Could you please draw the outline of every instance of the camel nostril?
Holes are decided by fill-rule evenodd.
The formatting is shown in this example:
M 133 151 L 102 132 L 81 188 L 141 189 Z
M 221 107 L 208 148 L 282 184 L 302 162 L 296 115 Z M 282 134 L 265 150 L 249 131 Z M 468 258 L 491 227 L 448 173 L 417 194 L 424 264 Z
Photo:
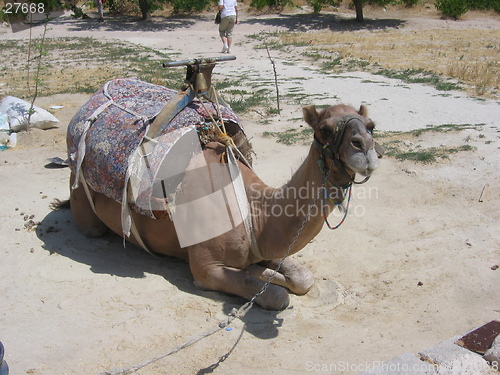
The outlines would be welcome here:
M 362 142 L 358 140 L 352 140 L 351 143 L 354 148 L 361 151 L 364 151 L 364 147 L 362 146 L 364 146 L 363 142 Z
M 351 142 L 353 147 L 359 150 L 363 150 L 363 146 L 360 141 L 353 141 Z

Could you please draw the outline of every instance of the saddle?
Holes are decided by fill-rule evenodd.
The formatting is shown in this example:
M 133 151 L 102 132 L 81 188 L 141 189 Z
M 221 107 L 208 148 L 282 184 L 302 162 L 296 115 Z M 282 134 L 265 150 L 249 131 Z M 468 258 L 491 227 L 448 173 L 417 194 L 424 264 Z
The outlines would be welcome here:
M 81 175 L 86 183 L 95 191 L 103 194 L 121 203 L 123 199 L 129 158 L 139 145 L 156 117 L 169 101 L 176 95 L 177 91 L 135 79 L 122 79 L 109 81 L 91 97 L 87 103 L 77 112 L 68 126 L 67 140 L 69 166 L 76 175 Z M 176 115 L 167 125 L 162 127 L 161 132 L 155 139 L 155 153 L 147 159 L 153 164 L 161 164 L 165 156 L 187 131 L 195 128 L 202 146 L 216 139 L 209 122 L 214 118 L 222 121 L 227 133 L 245 156 L 250 160 L 251 148 L 237 115 L 227 106 L 218 106 L 214 103 L 201 103 L 198 99 L 194 99 Z M 141 214 L 154 218 L 158 218 L 152 210 L 131 204 L 131 208 Z

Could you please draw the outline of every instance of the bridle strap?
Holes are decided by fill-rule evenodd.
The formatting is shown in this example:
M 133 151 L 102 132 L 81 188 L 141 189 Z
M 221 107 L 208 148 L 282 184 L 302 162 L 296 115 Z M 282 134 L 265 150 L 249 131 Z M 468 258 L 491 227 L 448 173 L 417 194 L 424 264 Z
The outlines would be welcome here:
M 366 177 L 361 181 L 355 181 L 355 177 L 351 177 L 347 171 L 345 165 L 340 158 L 338 150 L 344 134 L 345 132 L 345 126 L 349 121 L 356 117 L 352 117 L 342 123 L 343 127 L 339 129 L 341 133 L 336 135 L 333 146 L 326 144 L 321 143 L 317 138 L 315 134 L 313 143 L 319 151 L 321 156 L 320 159 L 328 159 L 332 160 L 332 166 L 336 165 L 341 173 L 352 183 L 357 184 L 364 184 L 370 179 L 371 175 Z M 320 166 L 322 173 L 325 177 L 327 168 L 326 165 L 326 160 L 323 160 L 322 167 Z M 339 134 L 342 137 L 338 137 Z

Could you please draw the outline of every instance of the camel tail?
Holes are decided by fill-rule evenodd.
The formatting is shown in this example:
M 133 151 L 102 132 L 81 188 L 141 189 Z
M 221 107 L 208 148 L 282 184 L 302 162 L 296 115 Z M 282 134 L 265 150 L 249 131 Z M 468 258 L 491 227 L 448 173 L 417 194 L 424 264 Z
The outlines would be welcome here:
M 70 200 L 64 200 L 62 201 L 56 198 L 50 203 L 49 207 L 53 210 L 68 209 L 70 208 Z

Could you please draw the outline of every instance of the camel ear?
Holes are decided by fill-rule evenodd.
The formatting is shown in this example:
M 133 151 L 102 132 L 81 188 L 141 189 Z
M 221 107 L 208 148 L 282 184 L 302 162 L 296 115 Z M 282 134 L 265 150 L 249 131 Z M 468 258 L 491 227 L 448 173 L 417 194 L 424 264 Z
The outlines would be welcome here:
M 367 117 L 368 113 L 367 107 L 365 105 L 361 105 L 359 110 L 358 113 L 359 114 L 364 117 Z
M 312 105 L 310 106 L 303 107 L 303 113 L 304 119 L 308 125 L 309 124 L 315 131 L 317 125 L 319 121 L 319 115 L 315 107 L 315 106 Z

